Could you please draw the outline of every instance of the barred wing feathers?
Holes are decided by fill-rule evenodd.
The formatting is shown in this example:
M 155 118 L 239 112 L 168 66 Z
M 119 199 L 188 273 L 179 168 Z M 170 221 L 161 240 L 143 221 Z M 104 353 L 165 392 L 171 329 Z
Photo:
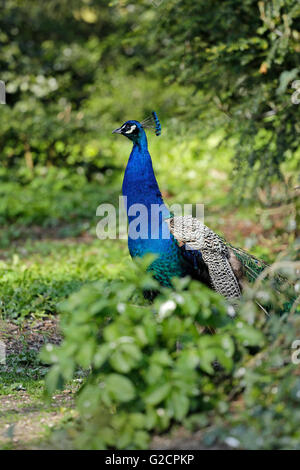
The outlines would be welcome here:
M 197 219 L 190 216 L 185 217 L 174 217 L 166 220 L 169 226 L 170 231 L 179 244 L 183 248 L 182 252 L 185 259 L 190 260 L 190 256 L 189 252 L 192 250 L 200 251 L 203 260 L 208 269 L 210 280 L 213 288 L 218 292 L 227 298 L 237 298 L 241 295 L 242 265 L 233 252 L 220 237 Z

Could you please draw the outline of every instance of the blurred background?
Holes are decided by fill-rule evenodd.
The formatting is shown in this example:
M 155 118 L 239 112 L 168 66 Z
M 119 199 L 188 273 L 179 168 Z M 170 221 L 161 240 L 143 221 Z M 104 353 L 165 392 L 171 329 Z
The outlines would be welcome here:
M 0 79 L 6 83 L 7 104 L 0 107 L 0 317 L 6 319 L 14 355 L 23 350 L 19 334 L 26 336 L 30 351 L 39 349 L 38 345 L 43 342 L 43 331 L 56 339 L 54 317 L 58 310 L 60 302 L 86 282 L 118 279 L 128 272 L 126 240 L 96 240 L 96 208 L 103 202 L 118 203 L 124 171 L 131 148 L 128 140 L 110 133 L 128 119 L 142 120 L 155 109 L 162 123 L 162 136 L 147 133 L 154 167 L 163 195 L 168 203 L 205 203 L 205 223 L 232 242 L 271 263 L 294 248 L 299 233 L 300 105 L 300 81 L 300 5 L 298 0 L 208 0 L 118 0 L 107 1 L 101 0 L 0 0 Z M 41 391 L 34 374 L 43 374 L 43 368 L 31 373 L 25 370 L 28 363 L 35 364 L 36 353 L 29 352 L 24 358 L 15 355 L 1 390 L 5 395 L 26 386 Z M 25 373 L 20 384 L 15 375 L 18 368 Z M 27 320 L 43 323 L 27 327 Z
M 112 200 L 120 191 L 122 175 L 130 150 L 129 142 L 111 135 L 111 130 L 128 119 L 142 120 L 155 108 L 162 122 L 163 134 L 161 138 L 149 137 L 155 167 L 162 190 L 171 201 L 205 203 L 208 216 L 222 206 L 228 207 L 231 216 L 246 205 L 277 206 L 285 199 L 293 198 L 299 172 L 299 105 L 292 103 L 293 83 L 299 76 L 299 5 L 297 1 L 281 2 L 216 2 L 168 1 L 156 2 L 147 0 L 134 3 L 125 0 L 108 2 L 91 0 L 51 1 L 45 4 L 32 0 L 3 2 L 0 21 L 1 35 L 0 73 L 7 86 L 7 106 L 1 106 L 0 125 L 1 190 L 0 211 L 2 246 L 7 246 L 11 239 L 23 238 L 29 227 L 32 236 L 37 226 L 54 228 L 58 236 L 72 229 L 79 233 L 90 225 L 99 202 Z M 295 225 L 294 216 L 283 227 L 290 233 Z

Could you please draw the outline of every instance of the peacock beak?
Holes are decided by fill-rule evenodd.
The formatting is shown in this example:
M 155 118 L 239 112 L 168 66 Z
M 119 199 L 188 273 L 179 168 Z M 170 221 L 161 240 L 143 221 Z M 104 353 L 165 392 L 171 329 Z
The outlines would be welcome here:
M 115 133 L 120 134 L 122 133 L 121 128 L 121 127 L 116 129 L 111 133 Z

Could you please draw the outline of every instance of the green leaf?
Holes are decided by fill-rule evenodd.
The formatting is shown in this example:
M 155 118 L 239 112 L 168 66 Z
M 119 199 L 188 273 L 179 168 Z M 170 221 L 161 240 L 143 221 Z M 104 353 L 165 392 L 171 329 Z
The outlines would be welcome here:
M 265 338 L 262 332 L 247 324 L 241 321 L 237 321 L 236 328 L 234 332 L 235 337 L 240 341 L 241 341 L 244 346 L 263 346 L 265 342 Z
M 151 357 L 151 362 L 158 364 L 158 365 L 167 366 L 172 364 L 172 359 L 168 353 L 168 351 L 166 350 L 161 350 L 153 353 L 153 354 Z
M 199 354 L 200 366 L 205 371 L 210 374 L 214 373 L 213 362 L 217 360 L 225 369 L 229 371 L 232 369 L 233 365 L 232 357 L 234 352 L 234 345 L 232 340 L 228 334 L 219 334 L 212 336 L 206 335 L 199 339 L 198 343 L 199 347 L 198 354 Z
M 109 361 L 111 365 L 116 371 L 124 373 L 128 372 L 138 364 L 142 357 L 141 351 L 139 349 L 136 345 L 128 343 L 129 344 L 124 344 L 120 345 L 116 351 L 112 353 L 111 357 L 110 357 Z
M 129 402 L 134 398 L 136 393 L 135 388 L 132 382 L 128 378 L 118 374 L 109 374 L 105 382 L 107 390 L 112 398 L 113 399 L 119 402 Z
M 155 406 L 162 402 L 168 395 L 171 389 L 171 387 L 169 383 L 165 383 L 158 386 L 154 386 L 149 389 L 144 395 L 144 399 L 146 404 Z
M 189 400 L 187 396 L 182 393 L 182 391 L 173 391 L 170 396 L 167 402 L 167 408 L 169 409 L 176 420 L 180 421 L 187 415 L 189 408 Z

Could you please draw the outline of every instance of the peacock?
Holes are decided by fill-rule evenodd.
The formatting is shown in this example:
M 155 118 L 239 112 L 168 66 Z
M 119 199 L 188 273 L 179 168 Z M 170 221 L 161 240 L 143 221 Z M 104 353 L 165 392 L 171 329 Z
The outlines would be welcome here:
M 133 147 L 126 168 L 122 188 L 123 195 L 126 200 L 126 208 L 128 220 L 128 246 L 131 257 L 141 257 L 149 253 L 156 256 L 149 268 L 158 282 L 163 286 L 172 287 L 172 278 L 188 276 L 198 280 L 225 297 L 234 301 L 240 297 L 246 282 L 253 282 L 266 268 L 267 264 L 244 251 L 233 246 L 197 219 L 191 216 L 174 216 L 165 204 L 155 176 L 149 151 L 145 129 L 153 129 L 158 137 L 161 133 L 161 127 L 157 114 L 153 111 L 151 116 L 142 122 L 131 120 L 127 121 L 119 128 L 115 129 L 113 133 L 122 134 L 133 142 Z M 153 208 L 159 207 L 158 217 L 153 217 Z M 137 235 L 137 214 L 139 222 L 139 232 Z

